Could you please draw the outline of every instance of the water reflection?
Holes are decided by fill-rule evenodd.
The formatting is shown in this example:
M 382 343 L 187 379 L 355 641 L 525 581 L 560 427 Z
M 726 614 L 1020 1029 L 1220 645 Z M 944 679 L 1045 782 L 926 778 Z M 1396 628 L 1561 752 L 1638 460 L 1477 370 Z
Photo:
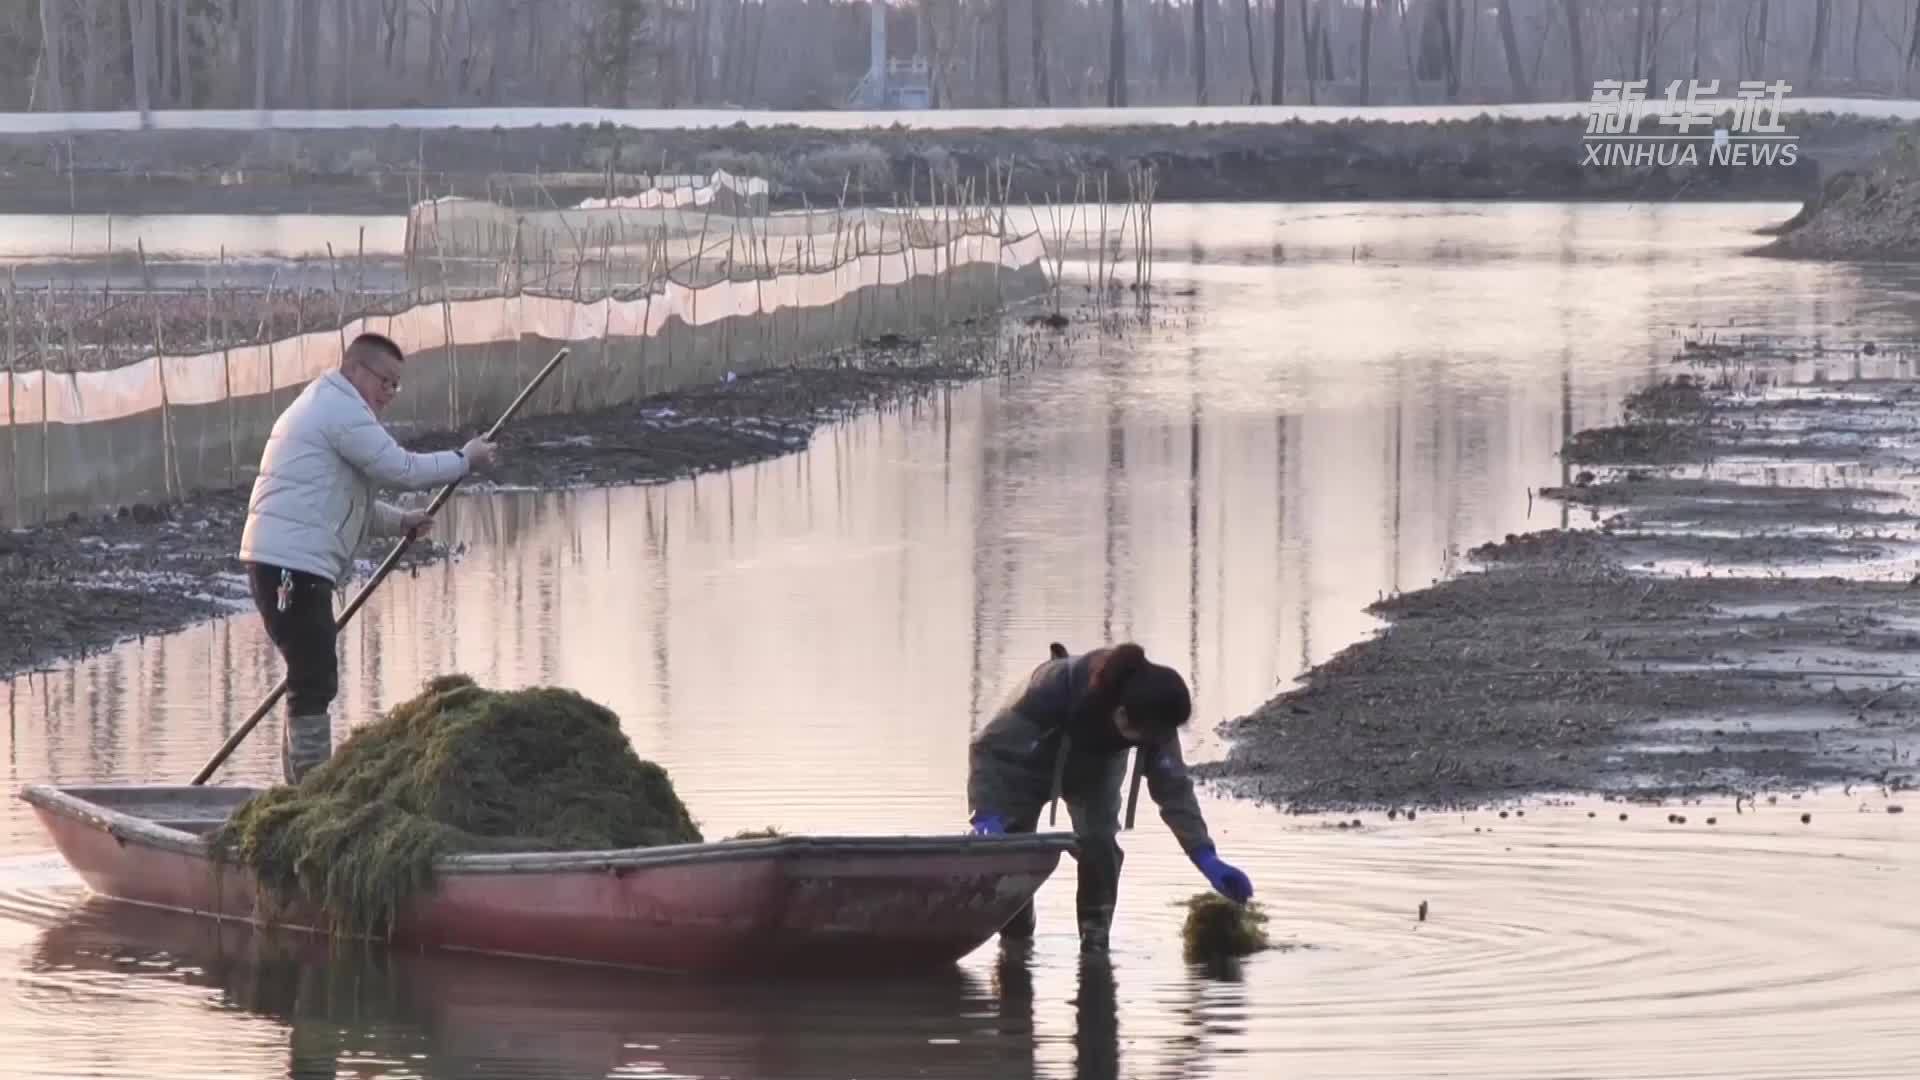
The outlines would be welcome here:
M 1120 1075 L 1120 1055 L 1116 983 L 1111 959 L 1104 953 L 1083 953 L 1080 958 L 1078 991 L 1074 1000 L 1076 1068 L 1076 1080 L 1116 1080 Z
M 123 997 L 174 1002 L 164 1016 L 144 1010 L 145 1025 L 193 1023 L 194 1015 L 229 1013 L 267 1023 L 275 1039 L 250 1039 L 243 1072 L 262 1076 L 271 1041 L 291 1077 L 590 1077 L 656 1075 L 696 1077 L 1027 1076 L 1035 1074 L 1032 979 L 1025 954 L 1009 953 L 996 973 L 997 990 L 967 970 L 903 981 L 844 983 L 822 978 L 775 981 L 693 979 L 430 951 L 415 953 L 329 946 L 303 935 L 269 933 L 178 914 L 89 900 L 39 935 L 28 957 L 19 1008 L 60 1014 L 59 1031 L 83 1032 L 89 1013 L 107 1019 Z M 130 1041 L 93 1043 L 93 1064 L 103 1072 L 149 1075 L 155 1049 Z M 216 1046 L 175 1047 L 179 1075 L 227 1056 Z M 78 1059 L 56 1057 L 49 1065 L 69 1076 Z M 1111 1032 L 1111 994 L 1101 1021 Z M 196 1033 L 222 1030 L 195 1023 Z
M 441 671 L 467 670 L 490 682 L 572 684 L 618 710 L 641 751 L 667 761 L 710 828 L 945 828 L 960 820 L 964 737 L 1054 639 L 1077 649 L 1129 637 L 1186 668 L 1197 693 L 1196 756 L 1212 751 L 1212 728 L 1375 627 L 1365 605 L 1458 568 L 1463 550 L 1513 531 L 1568 523 L 1563 508 L 1531 500 L 1529 491 L 1570 478 L 1554 452 L 1570 431 L 1610 420 L 1626 389 L 1669 370 L 1684 328 L 1708 322 L 1838 338 L 1890 337 L 1915 306 L 1898 273 L 1732 258 L 1779 207 L 1161 207 L 1156 235 L 1210 252 L 1287 247 L 1265 265 L 1159 264 L 1151 318 L 1121 337 L 1076 333 L 1073 362 L 1011 382 L 976 385 L 825 430 L 807 453 L 681 483 L 586 493 L 464 495 L 449 508 L 444 534 L 470 546 L 462 561 L 391 580 L 344 635 L 341 724 L 357 723 Z M 278 678 L 278 659 L 248 614 L 8 684 L 10 779 L 164 779 L 191 775 Z M 1352 259 L 1334 240 L 1345 229 L 1417 252 L 1449 251 L 1449 262 Z M 264 725 L 222 775 L 251 780 L 272 777 L 274 732 Z M 38 830 L 13 806 L 0 813 L 0 847 L 38 844 Z M 870 791 L 906 792 L 878 821 Z M 860 782 L 821 785 L 818 770 Z
M 229 259 L 329 258 L 347 260 L 362 256 L 396 256 L 404 253 L 405 215 L 295 214 L 87 214 L 65 215 L 0 214 L 0 261 L 98 257 L 111 252 L 117 259 L 131 259 L 141 247 L 149 259 L 217 259 L 224 252 Z
M 1567 519 L 1528 492 L 1569 478 L 1555 451 L 1570 431 L 1611 420 L 1625 391 L 1671 369 L 1681 335 L 1705 326 L 1887 341 L 1909 333 L 1915 294 L 1900 272 L 1732 259 L 1779 207 L 1161 208 L 1160 239 L 1200 256 L 1157 265 L 1151 323 L 1120 337 L 1078 336 L 1072 363 L 827 428 L 806 453 L 677 484 L 589 492 L 461 496 L 449 506 L 444 535 L 469 546 L 461 560 L 392 579 L 342 638 L 342 727 L 413 692 L 427 675 L 463 669 L 492 684 L 568 684 L 619 712 L 640 753 L 663 762 L 709 835 L 772 824 L 792 831 L 929 832 L 961 825 L 967 733 L 1056 639 L 1076 649 L 1127 637 L 1186 667 L 1198 694 L 1189 756 L 1217 753 L 1213 728 L 1376 627 L 1365 605 L 1453 570 L 1471 545 Z M 1165 900 L 1200 887 L 1150 813 L 1126 840 L 1130 860 L 1112 968 L 1074 961 L 1070 876 L 1041 890 L 1038 955 L 970 958 L 958 982 L 920 989 L 741 997 L 739 1018 L 692 990 L 662 998 L 651 981 L 604 987 L 591 975 L 436 976 L 433 962 L 385 970 L 357 1031 L 403 1031 L 378 1049 L 416 1072 L 487 1068 L 459 1039 L 527 1029 L 522 1076 L 553 1060 L 555 1069 L 828 1069 L 835 1044 L 891 1064 L 955 1061 L 979 1075 L 1267 1076 L 1300 1063 L 1334 1075 L 1409 1075 L 1443 1058 L 1468 1075 L 1653 1075 L 1657 1061 L 1623 1054 L 1642 1030 L 1585 944 L 1544 928 L 1585 927 L 1674 993 L 1662 1007 L 1686 1020 L 1655 1028 L 1677 1056 L 1709 1029 L 1719 1049 L 1778 1030 L 1783 1015 L 1732 1018 L 1673 972 L 1716 961 L 1671 949 L 1734 931 L 1689 922 L 1662 945 L 1641 941 L 1645 897 L 1607 890 L 1689 880 L 1695 856 L 1650 867 L 1626 846 L 1594 855 L 1576 889 L 1553 852 L 1514 862 L 1466 827 L 1447 849 L 1295 835 L 1271 812 L 1208 805 L 1219 832 L 1306 932 L 1349 948 L 1305 963 L 1263 957 L 1258 978 L 1180 969 Z M 151 781 L 190 777 L 281 674 L 255 619 L 243 614 L 6 685 L 8 781 Z M 1710 913 L 1726 895 L 1781 897 L 1771 879 L 1734 859 L 1662 910 Z M 1458 1025 L 1469 998 L 1542 1052 L 1532 1058 L 1490 1058 Z M 266 781 L 277 774 L 275 719 L 242 745 L 219 779 Z M 296 1008 L 283 1005 L 198 1029 L 282 1043 Z M 1767 936 L 1739 940 L 1749 964 L 1793 947 L 1809 915 L 1772 912 Z M 0 851 L 43 850 L 47 841 L 18 802 L 0 811 Z M 1911 359 L 1880 354 L 1869 364 L 1835 354 L 1797 373 L 1911 369 Z M 1416 893 L 1459 913 L 1411 938 L 1405 923 Z M 944 1057 L 925 1057 L 863 1019 L 878 1010 Z M 590 1032 L 577 1047 L 533 1043 L 533 1031 L 566 1031 L 577 1011 Z M 1516 926 L 1540 947 L 1492 973 L 1485 956 L 1513 946 Z M 1848 957 L 1884 955 L 1861 911 Z M 74 1053 L 133 1060 L 112 1041 L 85 1035 Z M 1839 993 L 1841 975 L 1811 965 L 1791 978 Z M 1891 1027 L 1841 1037 L 1857 1062 Z M 1338 239 L 1349 226 L 1371 237 L 1372 257 L 1356 257 Z M 1881 969 L 1870 992 L 1889 1010 L 1897 973 Z M 553 1017 L 514 1010 L 552 999 L 566 1007 Z M 1686 1060 L 1702 1076 L 1725 1063 L 1709 1054 Z M 180 983 L 140 981 L 143 1003 Z M 1600 1001 L 1613 1028 L 1582 1026 Z M 627 1021 L 592 1020 L 603 998 Z
M 1129 1057 L 1119 1021 L 1122 976 L 1108 953 L 1081 954 L 1068 1001 L 1036 1001 L 1033 942 L 999 945 L 983 974 L 964 968 L 912 980 L 847 983 L 801 973 L 779 981 L 698 979 L 429 951 L 415 953 L 326 944 L 302 935 L 271 932 L 87 898 L 37 934 L 25 956 L 17 1009 L 44 1015 L 63 1044 L 41 1076 L 77 1066 L 65 1052 L 85 1046 L 92 1067 L 104 1074 L 131 1073 L 142 1054 L 150 1076 L 191 1074 L 215 1065 L 260 1076 L 270 1063 L 289 1077 L 585 1077 L 635 1076 L 828 1078 L 849 1076 L 1014 1077 L 1053 1075 L 1081 1080 L 1188 1076 L 1240 1030 L 1245 989 L 1238 964 L 1217 970 L 1193 969 L 1185 981 L 1158 985 L 1148 1006 L 1169 1013 L 1158 1037 Z M 164 1056 L 130 1038 L 114 1046 L 88 1042 L 81 1033 L 131 1000 L 144 1002 L 134 1026 L 153 1031 L 185 1026 L 196 1036 Z M 1036 1009 L 1071 1009 L 1070 1061 L 1044 1062 Z M 250 1036 L 219 1047 L 209 1016 L 245 1019 Z

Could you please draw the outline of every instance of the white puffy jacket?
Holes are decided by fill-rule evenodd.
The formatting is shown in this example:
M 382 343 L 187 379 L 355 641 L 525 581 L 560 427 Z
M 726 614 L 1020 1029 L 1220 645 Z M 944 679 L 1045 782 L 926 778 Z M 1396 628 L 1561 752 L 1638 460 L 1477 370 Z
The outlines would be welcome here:
M 277 419 L 267 440 L 253 489 L 239 550 L 240 559 L 316 574 L 338 585 L 348 578 L 354 552 L 369 535 L 394 535 L 403 531 L 401 510 L 375 499 L 374 484 L 414 490 L 439 486 L 466 475 L 468 460 L 455 451 L 420 454 L 408 452 L 386 430 L 357 389 L 336 369 L 312 381 Z

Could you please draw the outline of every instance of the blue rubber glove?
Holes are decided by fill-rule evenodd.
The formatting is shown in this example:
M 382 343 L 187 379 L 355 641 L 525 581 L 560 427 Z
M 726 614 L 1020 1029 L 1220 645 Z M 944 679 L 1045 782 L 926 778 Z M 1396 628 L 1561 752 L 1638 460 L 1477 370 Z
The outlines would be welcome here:
M 1235 902 L 1245 904 L 1251 897 L 1254 891 L 1250 881 L 1243 872 L 1220 859 L 1213 848 L 1209 847 L 1195 852 L 1191 859 L 1215 889 Z
M 1005 829 L 1005 823 L 999 815 L 982 812 L 975 814 L 971 820 L 971 831 L 973 835 L 984 835 L 995 836 L 1004 835 Z

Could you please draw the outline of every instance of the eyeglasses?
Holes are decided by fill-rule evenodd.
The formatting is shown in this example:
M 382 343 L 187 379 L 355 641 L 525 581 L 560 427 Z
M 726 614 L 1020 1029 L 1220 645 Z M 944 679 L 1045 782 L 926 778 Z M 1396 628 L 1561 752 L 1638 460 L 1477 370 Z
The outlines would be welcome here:
M 360 369 L 375 379 L 390 393 L 397 394 L 403 385 L 398 377 L 390 377 L 362 364 Z

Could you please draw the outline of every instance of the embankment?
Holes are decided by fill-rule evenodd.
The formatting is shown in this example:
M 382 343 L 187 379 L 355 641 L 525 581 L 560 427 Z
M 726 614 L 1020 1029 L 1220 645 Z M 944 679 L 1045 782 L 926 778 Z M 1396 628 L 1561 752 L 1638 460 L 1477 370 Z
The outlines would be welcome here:
M 594 299 L 526 292 L 419 303 L 389 314 L 367 314 L 283 340 L 155 357 L 103 371 L 35 370 L 0 376 L 0 524 L 34 524 L 97 508 L 168 501 L 245 482 L 277 415 L 309 380 L 337 366 L 346 343 L 364 329 L 385 333 L 408 354 L 404 395 L 389 418 L 398 431 L 478 430 L 501 412 L 560 345 L 573 350 L 568 362 L 523 406 L 527 416 L 580 412 L 768 367 L 824 361 L 860 341 L 928 336 L 942 327 L 993 313 L 1047 290 L 1040 236 L 972 233 L 922 245 L 893 238 L 890 246 L 859 251 L 821 269 L 781 269 L 694 285 L 662 276 L 639 293 L 610 293 Z
M 1353 121 L 916 131 L 902 127 L 841 131 L 783 127 L 634 131 L 608 125 L 486 130 L 383 128 L 252 132 L 179 130 L 0 136 L 0 191 L 13 212 L 400 212 L 423 183 L 431 193 L 512 199 L 519 206 L 563 206 L 606 193 L 609 173 L 729 171 L 768 179 L 776 207 L 836 205 L 842 197 L 876 207 L 930 201 L 929 175 L 980 182 L 998 165 L 1014 205 L 1073 198 L 1081 178 L 1107 173 L 1113 198 L 1123 197 L 1127 173 L 1135 165 L 1153 165 L 1161 201 L 1435 199 L 1804 199 L 1828 176 L 1877 151 L 1908 126 L 1897 121 L 1818 114 L 1791 114 L 1785 119 L 1798 144 L 1792 165 L 1600 166 L 1584 164 L 1584 125 L 1578 120 Z
M 1850 781 L 1902 789 L 1913 782 L 1920 718 L 1920 577 L 1910 577 L 1920 546 L 1920 514 L 1896 480 L 1920 464 L 1919 383 L 1884 355 L 1843 359 L 1880 372 L 1864 381 L 1782 387 L 1763 365 L 1706 385 L 1694 379 L 1651 387 L 1631 399 L 1625 424 L 1575 435 L 1564 452 L 1583 467 L 1575 485 L 1538 494 L 1590 509 L 1595 528 L 1511 535 L 1470 552 L 1480 568 L 1371 606 L 1389 625 L 1304 675 L 1297 686 L 1223 727 L 1234 740 L 1226 757 L 1197 771 L 1239 793 L 1297 810 L 1463 806 L 1561 792 L 1676 798 Z

